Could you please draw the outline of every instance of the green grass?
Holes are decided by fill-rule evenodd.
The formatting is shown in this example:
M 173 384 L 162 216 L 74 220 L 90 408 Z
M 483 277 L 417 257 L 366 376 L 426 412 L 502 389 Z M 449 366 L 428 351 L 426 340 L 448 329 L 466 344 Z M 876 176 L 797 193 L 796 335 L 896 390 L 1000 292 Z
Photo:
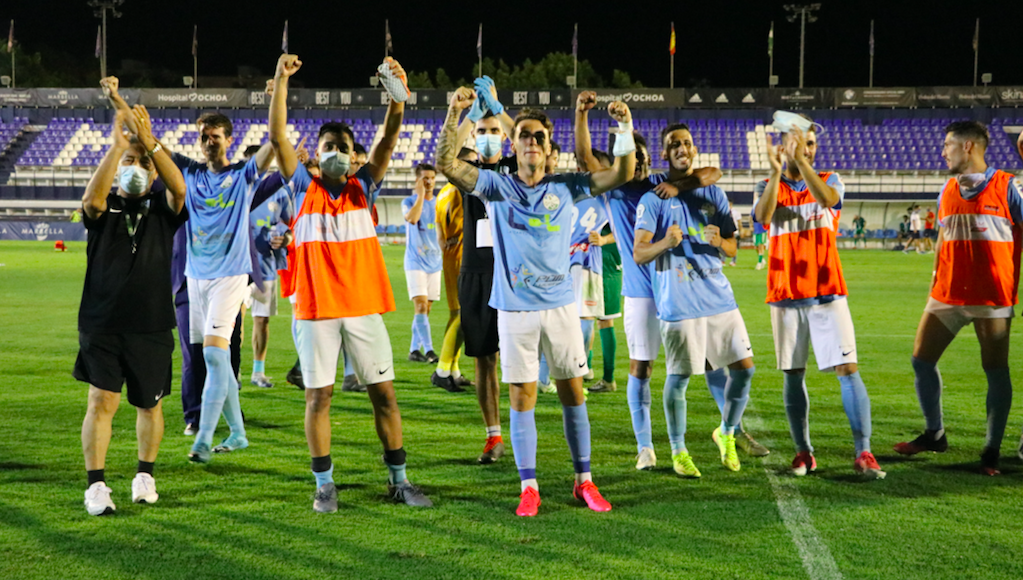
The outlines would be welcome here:
M 155 506 L 130 504 L 130 482 L 135 469 L 134 413 L 125 399 L 115 421 L 106 474 L 119 510 L 113 517 L 88 517 L 81 504 L 85 481 L 79 437 L 87 389 L 69 376 L 77 350 L 76 317 L 85 265 L 84 243 L 61 255 L 46 243 L 2 242 L 0 254 L 0 578 L 293 579 L 326 578 L 752 578 L 807 578 L 794 542 L 781 519 L 766 469 L 797 488 L 822 539 L 845 578 L 1021 578 L 1022 471 L 1014 450 L 1022 418 L 1017 410 L 1010 418 L 1001 478 L 985 478 L 975 473 L 984 432 L 985 383 L 976 340 L 968 327 L 947 353 L 941 367 L 946 384 L 945 415 L 952 447 L 947 454 L 908 460 L 892 457 L 891 444 L 915 435 L 922 426 L 909 361 L 915 327 L 926 299 L 932 258 L 871 251 L 843 251 L 862 372 L 873 403 L 874 449 L 889 478 L 867 484 L 853 478 L 851 438 L 834 376 L 810 371 L 811 429 L 820 468 L 817 475 L 793 481 L 783 470 L 793 454 L 782 404 L 780 371 L 775 370 L 763 272 L 753 271 L 753 253 L 743 251 L 739 268 L 727 269 L 753 340 L 758 368 L 748 418 L 776 451 L 767 463 L 743 457 L 743 471 L 731 474 L 720 466 L 709 434 L 720 419 L 702 380 L 694 380 L 689 391 L 689 447 L 705 477 L 698 481 L 679 480 L 671 470 L 660 397 L 663 362 L 654 371 L 654 432 L 661 463 L 653 473 L 634 471 L 635 448 L 624 393 L 628 357 L 619 323 L 618 393 L 589 396 L 595 478 L 615 510 L 606 514 L 591 513 L 571 498 L 571 468 L 556 397 L 540 396 L 537 417 L 540 439 L 538 466 L 543 503 L 539 518 L 516 519 L 518 480 L 512 456 L 486 468 L 474 464 L 486 435 L 472 394 L 449 394 L 429 385 L 430 367 L 404 361 L 411 319 L 401 267 L 401 247 L 384 248 L 399 309 L 385 316 L 393 343 L 410 478 L 427 489 L 437 508 L 419 511 L 389 503 L 384 496 L 385 473 L 366 395 L 337 392 L 333 407 L 335 472 L 342 506 L 337 515 L 312 513 L 313 483 L 303 431 L 303 396 L 282 380 L 294 359 L 287 308 L 272 320 L 267 372 L 278 381 L 273 389 L 242 388 L 252 447 L 196 467 L 185 460 L 191 439 L 183 436 L 177 386 L 165 405 L 167 431 L 155 472 L 161 497 Z M 443 298 L 431 318 L 437 345 L 447 315 Z M 242 376 L 250 371 L 251 351 L 245 348 Z

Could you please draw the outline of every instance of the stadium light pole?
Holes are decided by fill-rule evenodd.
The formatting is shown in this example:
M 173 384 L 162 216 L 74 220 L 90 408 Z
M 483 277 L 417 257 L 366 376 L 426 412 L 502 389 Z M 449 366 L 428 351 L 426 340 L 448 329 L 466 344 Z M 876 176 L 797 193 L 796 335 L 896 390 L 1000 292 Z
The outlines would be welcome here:
M 101 19 L 102 23 L 101 72 L 101 78 L 107 77 L 107 12 L 109 11 L 113 18 L 119 18 L 122 14 L 115 9 L 124 3 L 124 0 L 89 0 L 87 5 L 94 8 L 94 16 Z
M 792 13 L 786 18 L 790 22 L 794 22 L 799 17 L 801 24 L 800 55 L 799 78 L 799 88 L 803 88 L 804 84 L 805 35 L 806 26 L 807 22 L 814 23 L 818 18 L 811 13 L 820 9 L 821 3 L 813 3 L 815 4 L 801 5 L 789 4 L 782 6 L 785 10 Z

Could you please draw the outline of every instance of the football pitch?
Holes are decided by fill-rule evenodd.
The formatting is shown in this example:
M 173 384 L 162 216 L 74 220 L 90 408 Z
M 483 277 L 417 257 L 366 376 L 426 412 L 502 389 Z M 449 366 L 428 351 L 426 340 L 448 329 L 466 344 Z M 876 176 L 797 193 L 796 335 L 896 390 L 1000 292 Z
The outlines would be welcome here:
M 635 471 L 635 445 L 624 391 L 629 353 L 618 321 L 617 393 L 589 395 L 594 479 L 614 508 L 610 513 L 593 513 L 571 497 L 572 470 L 556 395 L 540 395 L 537 407 L 539 485 L 543 503 L 536 518 L 516 518 L 519 484 L 509 441 L 507 394 L 501 400 L 507 456 L 492 466 L 475 464 L 486 435 L 473 393 L 450 394 L 430 385 L 431 366 L 406 361 L 412 315 L 402 270 L 403 246 L 384 246 L 398 310 L 385 316 L 393 345 L 410 480 L 422 486 L 437 505 L 425 511 L 393 504 L 385 496 L 386 473 L 366 394 L 335 392 L 332 411 L 334 472 L 341 508 L 335 515 L 315 514 L 311 508 L 314 486 L 304 434 L 302 392 L 282 380 L 295 359 L 287 300 L 272 321 L 267 371 L 277 384 L 270 390 L 249 386 L 251 317 L 246 319 L 241 396 L 251 447 L 200 466 L 186 461 L 192 438 L 184 436 L 177 378 L 164 406 L 166 431 L 155 473 L 160 499 L 147 507 L 129 502 L 136 463 L 133 410 L 123 397 L 105 469 L 118 511 L 107 517 L 89 517 L 82 504 L 86 482 L 79 438 L 88 388 L 70 377 L 77 350 L 77 313 L 85 268 L 85 243 L 72 243 L 67 253 L 55 253 L 50 243 L 0 241 L 0 579 L 58 578 L 149 579 L 484 578 L 858 579 L 1017 579 L 1023 577 L 1023 470 L 1015 454 L 1023 417 L 1017 402 L 1006 433 L 1000 477 L 983 477 L 976 471 L 985 428 L 985 380 L 972 327 L 966 327 L 942 360 L 945 420 L 951 448 L 946 454 L 900 458 L 890 448 L 922 430 L 910 361 L 914 332 L 927 296 L 933 257 L 888 252 L 843 250 L 842 257 L 857 334 L 860 369 L 873 403 L 873 451 L 888 475 L 883 481 L 863 482 L 852 472 L 853 445 L 836 377 L 809 369 L 811 432 L 819 471 L 797 480 L 786 469 L 794 453 L 782 404 L 782 374 L 775 368 L 764 271 L 755 271 L 753 251 L 742 250 L 737 268 L 726 268 L 751 336 L 757 367 L 746 423 L 749 431 L 774 451 L 764 460 L 741 455 L 742 470 L 735 474 L 721 467 L 710 433 L 721 419 L 702 378 L 694 377 L 689 386 L 688 447 L 704 477 L 685 481 L 673 473 L 660 397 L 664 377 L 663 354 L 654 369 L 652 415 L 658 467 L 650 472 Z M 438 352 L 448 309 L 442 297 L 430 318 Z M 1014 384 L 1023 384 L 1018 357 L 1012 358 Z M 594 345 L 594 368 L 601 374 L 599 336 Z M 472 377 L 472 360 L 462 357 L 461 368 Z

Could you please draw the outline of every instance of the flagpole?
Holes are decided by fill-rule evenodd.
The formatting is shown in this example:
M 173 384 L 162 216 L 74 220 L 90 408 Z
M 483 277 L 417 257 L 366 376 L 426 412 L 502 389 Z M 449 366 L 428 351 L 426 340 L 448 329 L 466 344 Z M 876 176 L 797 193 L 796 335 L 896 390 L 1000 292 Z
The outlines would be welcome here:
M 979 44 L 979 30 L 980 18 L 977 18 L 976 22 L 975 33 L 973 44 L 974 52 L 974 65 L 973 86 L 977 86 L 978 74 L 978 66 Z
M 478 48 L 478 59 L 479 61 L 478 76 L 481 77 L 483 76 L 482 65 L 482 23 L 480 23 L 479 32 L 478 39 L 479 37 Z
M 768 86 L 772 88 L 773 70 L 774 55 L 773 52 L 773 43 L 774 21 L 771 21 L 771 26 L 769 34 L 769 79 Z
M 194 25 L 193 38 L 193 84 L 192 89 L 197 89 L 198 82 L 197 67 L 197 25 Z
M 868 86 L 872 88 L 873 86 L 874 62 L 874 21 L 872 18 L 871 22 L 870 39 L 870 59 L 869 78 L 869 82 Z
M 670 62 L 670 88 L 673 89 L 674 87 L 674 42 L 675 40 L 674 25 L 672 21 L 671 25 L 672 35 L 671 39 Z
M 389 55 L 388 37 L 389 35 L 389 20 L 385 18 L 385 60 Z
M 574 59 L 573 78 L 574 80 L 573 85 L 573 89 L 578 89 L 578 23 L 575 23 L 574 32 L 574 38 L 573 55 Z
M 11 88 L 16 88 L 16 78 L 14 44 L 14 21 L 12 18 L 10 28 L 8 44 L 9 51 L 11 55 Z

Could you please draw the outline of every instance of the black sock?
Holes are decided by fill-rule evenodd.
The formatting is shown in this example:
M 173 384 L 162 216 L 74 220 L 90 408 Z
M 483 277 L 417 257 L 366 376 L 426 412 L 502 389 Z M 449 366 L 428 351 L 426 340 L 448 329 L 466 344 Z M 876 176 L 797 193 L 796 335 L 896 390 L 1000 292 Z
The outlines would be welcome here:
M 96 470 L 87 470 L 88 484 L 90 487 L 94 484 L 98 482 L 105 482 L 105 475 L 104 473 L 105 469 L 98 469 Z
M 148 474 L 152 476 L 153 474 L 154 462 L 147 462 L 140 460 L 138 462 L 138 473 L 144 473 Z
M 394 466 L 400 466 L 405 464 L 406 460 L 406 453 L 403 447 L 395 450 L 384 450 L 384 460 L 386 464 Z
M 332 462 L 330 454 L 319 457 L 312 457 L 311 470 L 316 473 L 327 471 L 332 467 Z

